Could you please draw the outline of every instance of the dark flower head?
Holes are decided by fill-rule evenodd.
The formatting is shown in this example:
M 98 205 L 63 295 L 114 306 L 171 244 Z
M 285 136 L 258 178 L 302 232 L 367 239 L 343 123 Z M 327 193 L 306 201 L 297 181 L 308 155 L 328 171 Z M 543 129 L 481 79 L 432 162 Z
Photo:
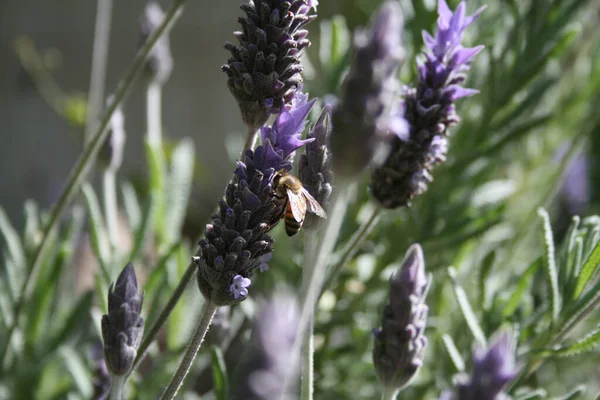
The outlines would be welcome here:
M 384 308 L 381 322 L 382 327 L 374 330 L 374 339 L 373 360 L 378 377 L 384 386 L 391 389 L 399 389 L 406 385 L 421 367 L 427 340 L 424 334 L 428 310 L 425 300 L 431 279 L 425 275 L 425 263 L 422 249 L 419 244 L 414 244 L 408 250 L 399 270 L 393 274 L 390 280 L 390 290 L 387 303 Z
M 338 178 L 351 177 L 359 173 L 375 159 L 385 157 L 389 142 L 393 136 L 403 136 L 407 134 L 406 126 L 401 115 L 395 112 L 400 86 L 396 76 L 404 57 L 404 50 L 402 46 L 403 16 L 400 4 L 389 1 L 383 5 L 371 23 L 371 28 L 356 35 L 354 41 L 354 58 L 347 76 L 341 88 L 341 96 L 333 111 L 332 119 L 333 131 L 331 138 L 331 147 L 333 154 L 333 169 Z
M 459 378 L 454 392 L 447 391 L 443 394 L 442 398 L 450 400 L 500 400 L 508 397 L 502 392 L 503 387 L 511 380 L 516 377 L 518 371 L 515 362 L 515 349 L 514 334 L 509 328 L 494 339 L 488 350 L 480 347 L 475 349 L 473 357 L 473 370 L 470 377 L 463 376 Z
M 251 278 L 255 270 L 266 271 L 273 247 L 273 240 L 267 232 L 277 223 L 282 212 L 283 205 L 273 197 L 272 179 L 275 173 L 282 169 L 290 171 L 295 151 L 310 141 L 300 140 L 307 116 L 314 102 L 306 102 L 306 96 L 298 96 L 291 110 L 282 110 L 272 127 L 263 127 L 262 132 L 262 145 L 253 150 L 246 149 L 243 160 L 239 160 L 232 180 L 227 186 L 224 199 L 219 200 L 220 211 L 206 227 L 205 238 L 200 241 L 201 255 L 195 259 L 199 269 L 198 280 L 200 290 L 207 299 L 218 305 L 231 305 L 244 300 L 247 296 Z
M 303 185 L 314 198 L 318 201 L 321 206 L 325 207 L 332 192 L 333 174 L 331 167 L 331 158 L 328 143 L 331 130 L 331 106 L 325 106 L 315 125 L 306 137 L 314 140 L 310 143 L 308 143 L 305 149 L 305 154 L 301 155 L 299 163 L 299 177 Z M 308 212 L 303 225 L 304 229 L 310 229 L 318 227 L 321 223 L 322 219 Z
M 168 80 L 172 71 L 174 63 L 171 52 L 168 34 L 164 33 L 155 44 L 149 55 L 146 68 L 147 73 L 151 79 L 156 80 L 160 85 L 164 85 Z M 152 34 L 157 30 L 164 20 L 165 14 L 157 1 L 149 1 L 140 20 L 141 45 L 143 45 Z
M 144 326 L 144 319 L 140 316 L 143 300 L 143 294 L 138 293 L 138 286 L 133 265 L 129 262 L 119 276 L 116 283 L 111 284 L 108 294 L 108 314 L 102 316 L 102 334 L 104 345 L 104 353 L 107 366 L 113 375 L 120 376 L 127 374 L 132 366 L 142 337 Z
M 263 125 L 270 115 L 290 107 L 296 93 L 302 83 L 300 58 L 305 47 L 309 46 L 310 42 L 307 38 L 308 31 L 303 28 L 316 16 L 309 14 L 312 8 L 316 9 L 318 2 L 314 0 L 251 0 L 240 7 L 247 15 L 239 20 L 243 30 L 233 33 L 239 41 L 239 46 L 229 43 L 224 46 L 232 55 L 222 69 L 228 76 L 228 87 L 238 103 L 245 123 L 253 132 Z
M 251 400 L 292 399 L 299 398 L 294 394 L 295 388 L 284 388 L 286 376 L 298 377 L 298 364 L 291 365 L 293 346 L 296 338 L 299 319 L 299 310 L 296 300 L 288 295 L 278 294 L 269 301 L 261 303 L 253 326 L 250 346 L 236 368 L 232 400 Z
M 392 142 L 392 149 L 385 163 L 373 171 L 371 189 L 374 197 L 386 208 L 393 208 L 410 205 L 411 199 L 425 191 L 428 183 L 432 181 L 431 171 L 435 165 L 445 161 L 448 147 L 448 128 L 458 123 L 459 118 L 455 111 L 454 101 L 475 94 L 477 90 L 462 88 L 461 84 L 465 79 L 472 60 L 484 47 L 465 48 L 461 46 L 464 30 L 477 19 L 483 8 L 479 9 L 473 16 L 465 16 L 465 3 L 461 2 L 453 14 L 444 0 L 438 0 L 438 29 L 435 38 L 423 31 L 423 37 L 428 50 L 425 54 L 425 61 L 418 64 L 418 81 L 416 87 L 404 89 L 404 117 L 410 127 L 410 134 L 405 137 L 393 137 Z

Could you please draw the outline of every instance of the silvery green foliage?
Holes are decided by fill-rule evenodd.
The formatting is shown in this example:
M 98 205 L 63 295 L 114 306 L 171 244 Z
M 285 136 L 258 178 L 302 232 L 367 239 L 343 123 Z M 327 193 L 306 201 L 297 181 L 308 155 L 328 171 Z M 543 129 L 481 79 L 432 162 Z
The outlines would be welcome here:
M 140 314 L 144 296 L 138 292 L 138 285 L 133 265 L 129 262 L 119 276 L 115 284 L 111 284 L 108 294 L 108 314 L 102 316 L 102 334 L 104 345 L 104 353 L 107 367 L 113 375 L 122 376 L 128 373 L 133 365 L 142 336 L 144 328 L 144 321 Z
M 425 273 L 425 262 L 422 247 L 418 244 L 414 244 L 408 249 L 401 266 L 391 277 L 389 293 L 382 313 L 381 326 L 373 331 L 374 342 L 373 353 L 373 362 L 379 379 L 385 388 L 399 389 L 405 386 L 414 376 L 423 363 L 424 353 L 427 342 L 424 332 L 427 320 L 428 308 L 425 301 L 431 280 Z
M 251 0 L 241 6 L 247 17 L 238 19 L 243 29 L 233 33 L 239 41 L 239 46 L 228 42 L 224 47 L 231 52 L 231 57 L 221 69 L 228 75 L 228 88 L 237 101 L 244 121 L 252 131 L 262 126 L 270 115 L 290 107 L 297 91 L 301 88 L 303 67 L 300 62 L 302 50 L 311 44 L 307 37 L 308 31 L 303 27 L 315 18 L 310 9 L 316 9 L 318 1 L 314 0 Z
M 254 321 L 250 343 L 245 354 L 238 364 L 236 370 L 235 377 L 232 382 L 233 388 L 231 400 L 267 400 L 276 399 L 291 400 L 297 398 L 295 382 L 298 378 L 299 364 L 292 364 L 292 351 L 294 343 L 298 335 L 297 329 L 300 315 L 296 299 L 288 294 L 278 293 L 271 300 L 259 302 L 258 311 Z M 286 378 L 289 378 L 289 386 L 285 388 Z
M 353 59 L 347 76 L 340 89 L 341 93 L 339 100 L 333 110 L 332 117 L 333 131 L 330 139 L 333 156 L 333 171 L 339 179 L 353 177 L 359 173 L 377 157 L 387 154 L 388 143 L 393 136 L 407 136 L 406 124 L 402 116 L 394 112 L 399 102 L 397 98 L 400 87 L 396 73 L 404 58 L 404 49 L 402 45 L 402 36 L 404 25 L 402 10 L 397 2 L 387 1 L 373 17 L 369 28 L 356 34 L 353 44 Z
M 168 81 L 174 65 L 174 61 L 171 53 L 169 36 L 165 34 L 157 41 L 149 56 L 146 66 L 146 72 L 150 79 L 154 80 L 162 86 Z M 143 44 L 158 28 L 164 19 L 164 13 L 158 2 L 152 0 L 147 3 L 143 14 L 140 19 L 140 43 Z

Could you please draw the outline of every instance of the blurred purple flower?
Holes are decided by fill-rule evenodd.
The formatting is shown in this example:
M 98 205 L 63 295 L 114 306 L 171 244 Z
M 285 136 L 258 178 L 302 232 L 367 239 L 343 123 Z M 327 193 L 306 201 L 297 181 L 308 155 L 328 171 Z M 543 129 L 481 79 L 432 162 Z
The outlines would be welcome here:
M 431 279 L 425 275 L 425 262 L 422 247 L 418 244 L 414 244 L 408 250 L 400 268 L 391 276 L 388 302 L 384 307 L 381 324 L 383 328 L 378 328 L 373 331 L 374 339 L 373 360 L 377 375 L 384 386 L 391 389 L 399 389 L 405 386 L 421 367 L 427 342 L 424 333 L 428 311 L 425 301 Z
M 454 101 L 475 94 L 477 90 L 462 88 L 461 84 L 465 79 L 473 59 L 485 46 L 464 48 L 461 43 L 465 29 L 478 18 L 484 7 L 471 16 L 465 16 L 466 2 L 461 2 L 454 13 L 449 8 L 445 0 L 438 0 L 438 29 L 435 37 L 423 31 L 423 38 L 428 49 L 425 55 L 425 62 L 418 62 L 418 80 L 416 88 L 404 88 L 404 108 L 403 115 L 410 127 L 410 135 L 404 138 L 395 136 L 392 140 L 392 149 L 385 163 L 373 171 L 371 188 L 374 197 L 386 208 L 393 208 L 410 205 L 412 198 L 424 192 L 432 179 L 431 170 L 438 164 L 446 160 L 448 128 L 458 123 L 459 118 L 455 111 Z
M 403 18 L 402 9 L 397 2 L 388 1 L 380 9 L 371 22 L 370 28 L 355 35 L 353 48 L 354 56 L 349 72 L 342 86 L 339 101 L 334 107 L 332 115 L 333 131 L 331 137 L 331 142 L 333 169 L 338 178 L 351 178 L 360 172 L 377 158 L 385 158 L 389 142 L 393 136 L 407 137 L 407 126 L 401 115 L 394 113 L 393 106 L 398 103 L 396 99 L 400 86 L 396 76 L 404 57 L 404 50 L 402 44 Z
M 239 41 L 239 46 L 228 43 L 224 46 L 232 55 L 222 69 L 228 76 L 228 86 L 239 105 L 244 121 L 252 132 L 264 124 L 270 115 L 290 107 L 295 95 L 302 83 L 301 73 L 303 68 L 300 62 L 302 50 L 310 45 L 304 26 L 314 19 L 316 15 L 310 15 L 311 8 L 316 10 L 318 2 L 314 0 L 254 0 L 242 5 L 241 9 L 246 13 L 246 17 L 238 19 L 243 30 L 233 33 Z
M 291 110 L 282 110 L 272 127 L 265 127 L 261 130 L 263 143 L 254 150 L 246 149 L 243 160 L 238 161 L 232 181 L 227 186 L 224 198 L 219 200 L 219 212 L 206 227 L 205 236 L 199 243 L 201 250 L 200 256 L 194 258 L 198 267 L 198 282 L 201 291 L 206 298 L 218 305 L 231 305 L 244 300 L 247 293 L 245 287 L 231 289 L 237 276 L 250 279 L 255 269 L 268 270 L 267 262 L 273 249 L 273 240 L 267 233 L 279 220 L 283 205 L 272 197 L 272 179 L 275 173 L 282 169 L 291 170 L 295 150 L 311 141 L 300 140 L 307 116 L 314 101 L 306 102 L 307 96 L 302 94 L 296 96 Z

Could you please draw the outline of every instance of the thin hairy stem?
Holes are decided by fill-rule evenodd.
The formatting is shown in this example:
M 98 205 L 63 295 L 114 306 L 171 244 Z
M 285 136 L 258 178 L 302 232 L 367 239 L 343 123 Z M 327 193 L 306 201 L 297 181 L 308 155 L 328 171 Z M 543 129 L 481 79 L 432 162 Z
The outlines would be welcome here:
M 20 291 L 21 295 L 15 304 L 13 324 L 9 327 L 0 356 L 0 364 L 2 364 L 18 322 L 20 311 L 30 298 L 33 291 L 38 273 L 51 241 L 49 239 L 57 227 L 61 217 L 66 209 L 80 189 L 85 177 L 96 157 L 109 132 L 106 128 L 118 106 L 122 103 L 131 87 L 142 70 L 148 55 L 156 42 L 165 33 L 170 21 L 176 16 L 177 12 L 182 6 L 185 0 L 174 0 L 173 5 L 159 27 L 137 53 L 132 63 L 119 83 L 114 96 L 94 134 L 76 163 L 71 172 L 67 183 L 51 213 L 49 220 L 44 230 L 41 242 L 36 251 L 31 268 L 27 272 Z
M 196 273 L 196 266 L 194 262 L 191 262 L 168 301 L 156 320 L 147 332 L 138 349 L 136 358 L 133 366 L 132 371 L 136 369 L 143 360 L 149 347 L 175 307 L 183 294 L 187 286 Z
M 325 269 L 328 257 L 332 254 L 335 245 L 348 207 L 349 194 L 352 190 L 349 183 L 345 182 L 338 182 L 339 192 L 333 196 L 328 221 L 322 236 L 315 260 L 312 273 L 308 282 L 305 296 L 304 296 L 301 315 L 298 327 L 299 337 L 295 340 L 290 361 L 291 365 L 295 365 L 300 355 L 302 340 L 311 320 L 322 287 L 325 281 L 326 275 Z M 286 393 L 290 377 L 288 373 L 285 379 L 283 393 Z
M 110 400 L 122 400 L 123 398 L 123 391 L 124 385 L 126 378 L 123 376 L 112 376 L 111 383 L 110 396 Z
M 240 157 L 240 160 L 244 160 L 243 159 L 244 154 L 247 149 L 253 149 L 255 145 L 257 137 L 258 130 L 255 130 L 251 128 L 249 128 L 246 138 L 245 143 L 242 149 Z
M 302 365 L 302 369 L 301 400 L 310 400 L 313 398 L 314 386 L 314 311 L 309 318 L 308 325 L 304 335 Z M 302 301 L 304 301 L 308 289 L 308 285 L 313 272 L 314 264 L 314 258 L 316 241 L 315 239 L 316 231 L 312 230 L 304 232 L 304 263 L 302 277 L 302 287 L 301 289 Z
M 399 392 L 400 391 L 396 388 L 392 388 L 384 387 L 383 392 L 381 398 L 381 400 L 394 400 L 396 399 Z
M 167 388 L 160 399 L 163 400 L 169 400 L 174 398 L 182 385 L 183 381 L 188 373 L 199 350 L 206 334 L 209 328 L 217 308 L 217 306 L 208 300 L 204 307 L 203 313 L 197 328 L 183 357 Z
M 104 91 L 109 44 L 112 12 L 112 0 L 98 0 L 97 5 L 91 70 L 90 85 L 88 96 L 86 115 L 86 123 L 84 133 L 84 146 L 92 139 L 92 134 L 95 126 L 100 116 L 104 98 Z
M 380 206 L 376 205 L 369 219 L 364 223 L 361 226 L 353 235 L 346 245 L 342 250 L 342 255 L 335 265 L 328 270 L 328 275 L 326 281 L 330 282 L 338 276 L 341 270 L 346 264 L 357 252 L 364 241 L 368 236 L 378 221 L 382 209 Z

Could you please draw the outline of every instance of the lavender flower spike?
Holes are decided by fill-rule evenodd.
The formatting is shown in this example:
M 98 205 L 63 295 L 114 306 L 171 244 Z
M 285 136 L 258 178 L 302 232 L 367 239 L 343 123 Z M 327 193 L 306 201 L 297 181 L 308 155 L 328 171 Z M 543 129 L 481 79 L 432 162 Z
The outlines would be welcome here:
M 269 268 L 267 264 L 273 249 L 273 240 L 267 232 L 279 221 L 283 205 L 272 196 L 272 180 L 275 173 L 282 169 L 291 170 L 293 158 L 296 150 L 313 140 L 301 140 L 301 135 L 305 125 L 307 116 L 314 102 L 307 102 L 307 95 L 296 95 L 291 111 L 283 108 L 272 127 L 263 127 L 261 131 L 262 145 L 253 150 L 247 148 L 243 160 L 238 162 L 232 181 L 227 186 L 224 198 L 219 201 L 219 212 L 206 227 L 205 236 L 199 243 L 201 251 L 199 257 L 194 258 L 198 268 L 198 282 L 200 290 L 206 299 L 219 306 L 230 305 L 243 301 L 247 296 L 251 277 L 256 270 L 265 271 Z
M 445 0 L 438 0 L 438 29 L 435 38 L 423 31 L 423 38 L 428 49 L 424 62 L 418 64 L 418 80 L 416 88 L 406 88 L 404 98 L 405 108 L 404 117 L 410 126 L 410 134 L 404 138 L 397 137 L 392 139 L 392 149 L 385 163 L 373 171 L 371 188 L 373 196 L 386 208 L 409 206 L 412 199 L 425 191 L 432 178 L 431 172 L 435 165 L 445 162 L 448 146 L 448 128 L 458 123 L 459 118 L 455 111 L 455 100 L 475 94 L 476 90 L 463 88 L 460 84 L 465 80 L 467 72 L 474 57 L 482 50 L 483 46 L 464 48 L 461 44 L 464 30 L 477 19 L 484 6 L 471 16 L 465 16 L 465 2 L 461 2 L 453 14 Z
M 515 348 L 514 335 L 511 329 L 507 329 L 494 339 L 488 349 L 476 348 L 473 357 L 473 370 L 470 377 L 460 377 L 457 382 L 456 389 L 453 394 L 449 392 L 444 393 L 442 398 L 449 400 L 500 400 L 508 398 L 501 390 L 509 381 L 516 377 L 518 371 L 515 362 Z
M 156 43 L 149 56 L 146 67 L 146 71 L 150 79 L 156 80 L 160 85 L 164 85 L 168 80 L 172 71 L 174 63 L 170 48 L 169 36 L 165 33 Z M 147 4 L 144 13 L 140 19 L 140 29 L 141 35 L 140 46 L 144 44 L 149 37 L 156 31 L 163 21 L 165 16 L 163 11 L 158 2 L 150 0 Z
M 373 360 L 378 377 L 387 390 L 398 390 L 405 386 L 421 367 L 427 340 L 424 334 L 428 310 L 425 300 L 432 278 L 425 276 L 425 263 L 422 249 L 419 244 L 413 244 L 408 250 L 399 270 L 393 274 L 390 280 L 390 289 L 388 301 L 384 308 L 382 318 L 382 328 L 373 330 L 374 338 Z
M 284 108 L 290 108 L 292 100 L 302 83 L 301 73 L 303 68 L 300 62 L 302 50 L 310 45 L 304 26 L 316 17 L 309 14 L 312 8 L 316 9 L 318 2 L 314 0 L 251 0 L 241 6 L 247 17 L 238 19 L 243 30 L 233 33 L 239 41 L 239 45 L 228 43 L 224 46 L 232 55 L 222 69 L 228 76 L 228 86 L 239 105 L 243 120 L 252 132 L 262 126 L 271 114 L 279 112 Z
M 331 157 L 328 144 L 331 131 L 331 106 L 325 106 L 313 129 L 308 133 L 307 137 L 315 140 L 306 146 L 305 153 L 301 155 L 299 163 L 299 177 L 304 186 L 315 199 L 325 208 L 332 192 L 333 173 L 331 167 Z M 323 220 L 308 212 L 303 225 L 305 229 L 309 229 L 317 228 Z
M 349 178 L 359 173 L 376 158 L 384 160 L 387 153 L 388 143 L 393 136 L 407 137 L 407 123 L 393 110 L 399 102 L 395 100 L 401 87 L 395 75 L 404 58 L 404 50 L 402 46 L 403 16 L 400 5 L 396 2 L 388 1 L 381 8 L 372 22 L 369 30 L 357 34 L 354 39 L 354 58 L 347 77 L 342 87 L 340 99 L 332 113 L 333 132 L 331 138 L 331 147 L 333 154 L 333 169 L 338 178 Z
M 295 298 L 282 294 L 277 294 L 268 302 L 262 301 L 253 326 L 250 347 L 240 362 L 235 372 L 235 378 L 231 381 L 237 384 L 232 391 L 231 400 L 260 400 L 283 399 L 291 400 L 298 398 L 294 388 L 287 388 L 283 394 L 286 373 L 297 378 L 299 370 L 298 365 L 290 365 L 291 354 L 296 336 L 299 319 L 299 311 Z
M 110 285 L 108 296 L 108 314 L 103 315 L 101 323 L 104 346 L 104 353 L 107 366 L 111 373 L 116 376 L 122 376 L 128 373 L 131 368 L 141 341 L 144 327 L 144 321 L 140 314 L 143 302 L 143 294 L 138 293 L 138 286 L 133 265 L 129 262 L 119 276 L 116 283 Z

